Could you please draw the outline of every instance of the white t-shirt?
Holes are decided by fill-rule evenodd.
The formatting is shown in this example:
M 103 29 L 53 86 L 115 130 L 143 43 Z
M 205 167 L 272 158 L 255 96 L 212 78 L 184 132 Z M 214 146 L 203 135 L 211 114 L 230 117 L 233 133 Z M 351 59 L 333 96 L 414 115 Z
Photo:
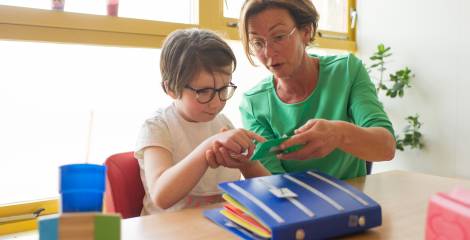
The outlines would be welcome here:
M 142 215 L 145 215 L 164 211 L 152 203 L 148 187 L 146 181 L 144 168 L 143 149 L 152 146 L 158 146 L 167 149 L 172 155 L 175 164 L 184 158 L 206 139 L 220 132 L 223 127 L 231 129 L 233 126 L 229 120 L 222 114 L 218 114 L 214 119 L 208 122 L 188 122 L 177 113 L 175 104 L 172 104 L 166 108 L 160 109 L 142 125 L 136 145 L 135 156 L 138 160 L 140 167 L 140 173 L 144 188 L 146 193 L 143 202 L 143 206 Z M 171 207 L 166 211 L 173 211 L 185 208 L 199 206 L 211 203 L 220 199 L 221 192 L 217 187 L 219 182 L 239 180 L 241 175 L 239 170 L 221 167 L 215 169 L 209 168 L 197 184 L 186 197 Z

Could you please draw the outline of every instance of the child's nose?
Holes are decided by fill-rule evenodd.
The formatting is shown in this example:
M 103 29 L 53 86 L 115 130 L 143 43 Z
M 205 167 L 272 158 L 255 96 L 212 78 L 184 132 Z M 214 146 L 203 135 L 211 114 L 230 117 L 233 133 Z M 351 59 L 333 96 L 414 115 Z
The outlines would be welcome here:
M 209 107 L 213 108 L 218 107 L 222 105 L 224 101 L 221 101 L 219 96 L 218 93 L 216 93 L 212 100 L 208 103 L 209 105 Z

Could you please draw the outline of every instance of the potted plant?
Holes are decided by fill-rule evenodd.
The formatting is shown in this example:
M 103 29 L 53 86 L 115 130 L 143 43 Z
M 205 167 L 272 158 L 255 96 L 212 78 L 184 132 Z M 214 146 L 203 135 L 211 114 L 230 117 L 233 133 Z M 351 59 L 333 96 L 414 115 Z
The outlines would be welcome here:
M 386 60 L 392 55 L 390 47 L 387 47 L 383 44 L 379 44 L 376 51 L 369 58 L 373 63 L 367 68 L 371 78 L 375 83 L 378 95 L 381 91 L 385 91 L 385 95 L 391 98 L 404 97 L 405 89 L 411 87 L 411 81 L 414 77 L 414 75 L 408 67 L 405 67 L 387 75 Z M 410 115 L 405 118 L 408 124 L 404 127 L 402 131 L 396 131 L 396 149 L 403 151 L 407 147 L 413 149 L 422 149 L 424 146 L 422 135 L 420 131 L 422 124 L 419 119 L 418 113 L 413 115 Z

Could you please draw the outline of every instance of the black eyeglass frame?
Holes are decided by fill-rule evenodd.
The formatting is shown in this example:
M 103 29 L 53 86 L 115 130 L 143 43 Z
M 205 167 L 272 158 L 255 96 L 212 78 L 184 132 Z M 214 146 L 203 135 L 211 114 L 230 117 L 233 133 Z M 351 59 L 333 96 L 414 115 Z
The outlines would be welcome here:
M 199 103 L 203 104 L 208 103 L 211 101 L 212 101 L 216 94 L 216 92 L 219 97 L 220 101 L 226 101 L 230 99 L 237 88 L 237 86 L 231 82 L 229 84 L 220 88 L 204 88 L 196 89 L 188 85 L 185 86 L 185 88 L 190 90 L 196 93 L 196 99 Z M 210 98 L 206 101 L 202 101 L 200 100 L 200 96 L 201 92 L 206 91 L 208 90 L 212 90 L 212 93 Z M 223 91 L 228 88 L 233 88 L 233 92 L 227 99 L 223 99 L 221 93 Z

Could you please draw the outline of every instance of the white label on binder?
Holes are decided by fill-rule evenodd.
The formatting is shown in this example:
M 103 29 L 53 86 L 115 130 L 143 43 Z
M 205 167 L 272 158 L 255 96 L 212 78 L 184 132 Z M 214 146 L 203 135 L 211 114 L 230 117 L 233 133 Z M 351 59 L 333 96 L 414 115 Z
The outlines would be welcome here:
M 291 191 L 290 189 L 286 188 L 270 188 L 269 191 L 277 197 L 280 198 L 284 198 L 297 197 L 297 194 Z

